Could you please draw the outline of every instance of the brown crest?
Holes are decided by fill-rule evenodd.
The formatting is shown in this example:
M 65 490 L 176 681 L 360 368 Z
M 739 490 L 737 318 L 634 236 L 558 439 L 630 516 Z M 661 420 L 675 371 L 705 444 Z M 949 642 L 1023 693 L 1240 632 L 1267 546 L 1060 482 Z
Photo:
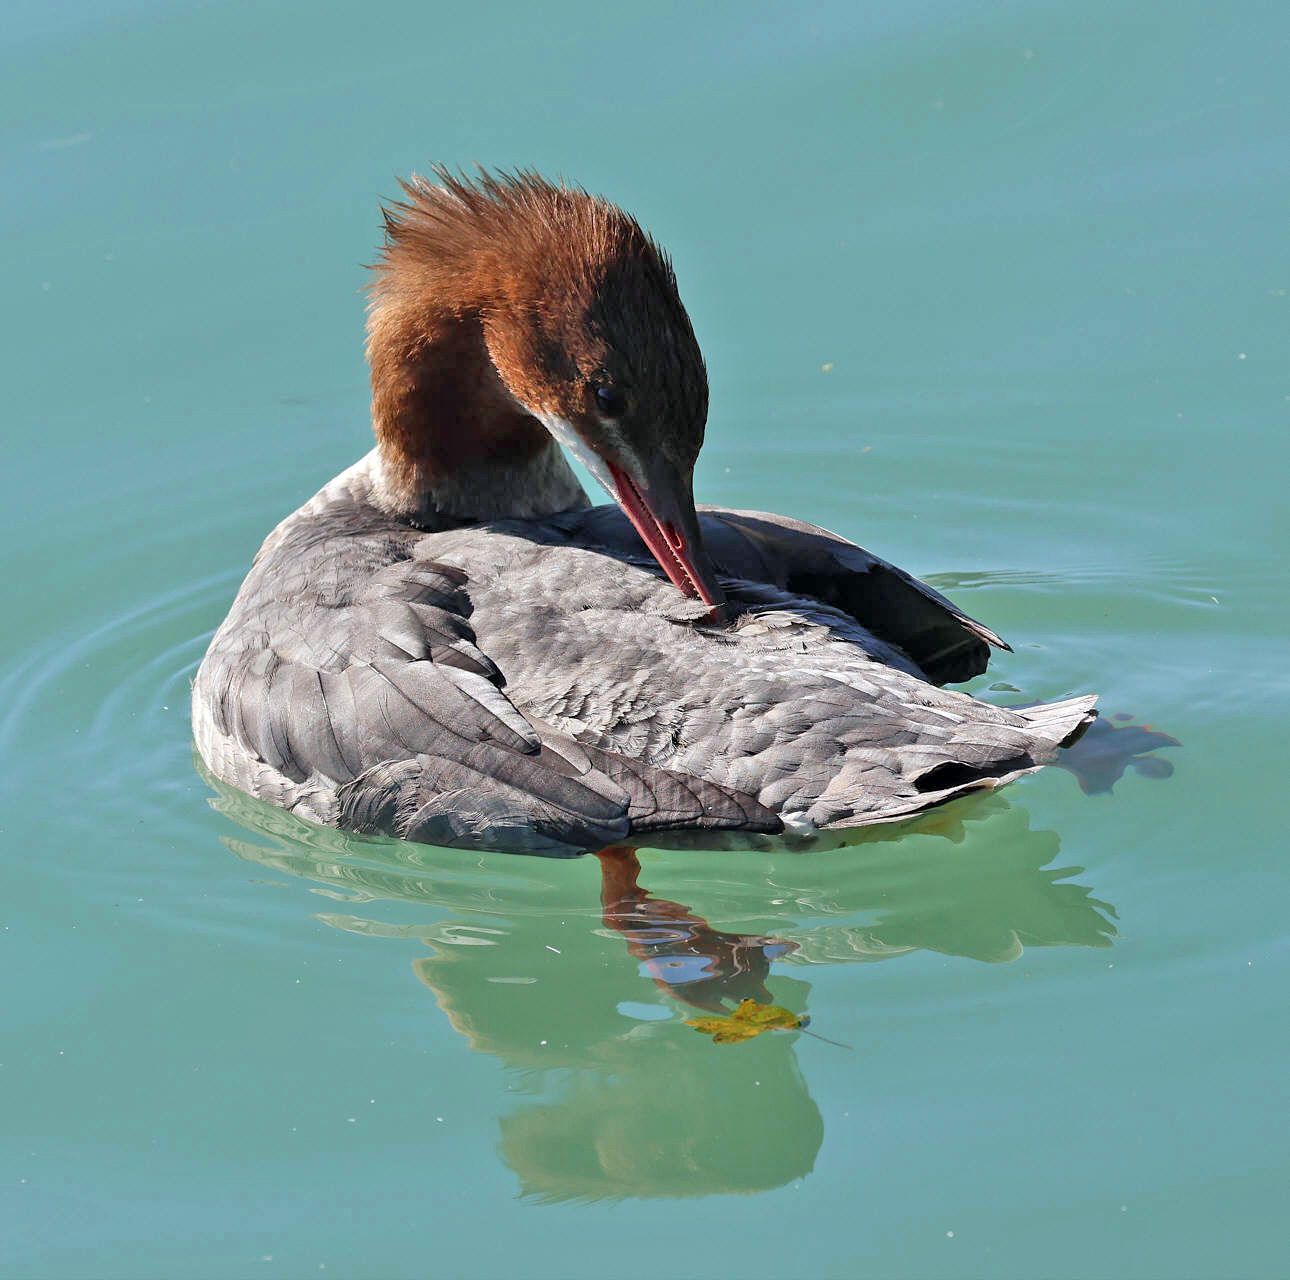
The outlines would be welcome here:
M 374 425 L 387 468 L 411 502 L 456 469 L 492 458 L 534 456 L 550 442 L 535 416 L 559 416 L 599 452 L 610 439 L 642 455 L 660 451 L 689 466 L 701 445 L 707 402 L 706 371 L 666 255 L 628 214 L 579 187 L 553 183 L 531 172 L 467 177 L 436 167 L 434 183 L 418 176 L 401 184 L 406 198 L 384 208 L 385 238 L 371 287 L 368 351 L 372 372 Z

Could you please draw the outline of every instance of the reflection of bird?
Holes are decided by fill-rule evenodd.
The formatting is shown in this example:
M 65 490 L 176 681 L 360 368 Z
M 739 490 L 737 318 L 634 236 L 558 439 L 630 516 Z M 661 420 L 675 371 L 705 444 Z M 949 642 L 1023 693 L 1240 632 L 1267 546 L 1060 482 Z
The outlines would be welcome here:
M 524 1193 L 546 1200 L 652 1197 L 674 1198 L 765 1191 L 810 1174 L 822 1142 L 825 1124 L 796 1060 L 792 1037 L 769 1035 L 742 1045 L 735 1054 L 719 1049 L 684 1025 L 659 1025 L 648 1041 L 623 1041 L 616 1061 L 593 1070 L 571 1070 L 551 1089 L 552 1099 L 533 1100 L 500 1119 L 500 1153 L 520 1179 Z
M 700 1009 L 725 1013 L 725 1001 L 751 999 L 764 1005 L 773 999 L 765 984 L 771 961 L 795 950 L 798 944 L 771 937 L 718 930 L 680 903 L 651 895 L 639 886 L 640 863 L 630 847 L 612 847 L 598 852 L 602 870 L 602 904 L 604 924 L 622 934 L 629 949 L 659 988 Z
M 639 979 L 622 965 L 616 939 L 567 914 L 557 934 L 546 916 L 531 929 L 473 931 L 454 946 L 454 934 L 437 933 L 431 954 L 412 965 L 456 1030 L 474 1047 L 524 1071 L 525 1104 L 500 1119 L 502 1157 L 520 1178 L 524 1193 L 545 1200 L 638 1196 L 685 1197 L 766 1190 L 810 1173 L 822 1140 L 824 1124 L 796 1062 L 792 1036 L 767 1036 L 741 1047 L 735 1063 L 678 1020 L 636 1021 L 629 1010 L 641 1008 Z M 722 1011 L 721 998 L 770 1000 L 765 984 L 771 959 L 794 944 L 718 930 L 681 904 L 650 895 L 635 883 L 641 867 L 630 850 L 612 849 L 600 856 L 602 917 L 656 985 L 681 1002 Z M 799 1010 L 805 1007 L 809 984 L 780 976 L 776 980 L 777 998 Z M 558 941 L 554 952 L 539 937 Z
M 1049 864 L 1059 849 L 1055 833 L 1030 830 L 1026 811 L 996 795 L 966 798 L 903 830 L 861 832 L 859 848 L 835 853 L 725 860 L 717 877 L 684 856 L 655 851 L 645 859 L 649 880 L 667 895 L 640 887 L 632 862 L 612 854 L 577 865 L 435 849 L 399 841 L 363 839 L 316 827 L 214 780 L 216 808 L 261 839 L 224 839 L 240 857 L 316 884 L 327 897 L 354 904 L 318 918 L 396 952 L 420 940 L 432 951 L 413 960 L 413 970 L 469 1047 L 505 1064 L 517 1109 L 501 1118 L 501 1153 L 527 1193 L 545 1199 L 701 1195 L 769 1189 L 811 1172 L 824 1127 L 797 1063 L 794 1035 L 764 1035 L 731 1053 L 682 1023 L 658 989 L 683 1002 L 765 997 L 769 979 L 775 1003 L 801 1014 L 809 1006 L 811 966 L 887 958 L 923 948 L 990 961 L 1016 958 L 1022 944 L 1108 946 L 1113 911 Z M 641 964 L 655 943 L 638 929 L 675 927 L 675 951 L 705 968 L 700 985 L 673 984 Z M 381 921 L 383 902 L 402 903 L 401 923 Z M 768 974 L 776 958 L 796 975 Z
M 807 930 L 784 929 L 783 938 L 799 944 L 785 960 L 793 965 L 882 960 L 924 949 L 991 963 L 1015 961 L 1027 947 L 1074 946 L 1109 948 L 1117 934 L 1115 909 L 1069 878 L 1083 868 L 1053 865 L 1061 846 L 1056 832 L 1030 829 L 1026 808 L 989 795 L 944 808 L 904 836 L 873 833 L 866 842 L 861 859 L 838 866 L 839 854 L 807 859 L 792 884 L 798 903 L 832 915 L 843 902 L 849 914 L 866 913 L 865 924 L 822 924 Z
M 666 258 L 633 220 L 609 203 L 529 175 L 465 181 L 440 171 L 438 187 L 416 180 L 386 216 L 387 238 L 375 280 L 369 328 L 376 447 L 269 535 L 194 683 L 194 728 L 199 751 L 219 778 L 319 823 L 440 844 L 564 855 L 643 835 L 651 844 L 798 838 L 902 818 L 972 789 L 994 787 L 1049 760 L 1090 722 L 1090 697 L 1014 712 L 935 688 L 982 671 L 995 636 L 925 585 L 840 538 L 784 517 L 714 510 L 696 516 L 691 483 L 708 407 L 705 367 Z M 590 508 L 556 441 L 583 462 L 621 508 Z
M 329 924 L 378 937 L 421 937 L 441 948 L 442 962 L 471 959 L 458 973 L 484 984 L 491 1005 L 509 994 L 526 1006 L 534 1003 L 534 992 L 512 991 L 501 981 L 507 973 L 529 972 L 524 965 L 558 963 L 546 945 L 549 920 L 602 920 L 616 901 L 625 903 L 629 924 L 633 898 L 643 898 L 728 938 L 788 947 L 774 958 L 792 965 L 878 960 L 922 949 L 987 961 L 1016 960 L 1024 946 L 1108 947 L 1116 936 L 1116 910 L 1068 878 L 1081 868 L 1052 866 L 1061 846 L 1054 831 L 1031 831 L 1027 810 L 996 795 L 966 797 L 906 827 L 858 831 L 855 847 L 803 857 L 780 853 L 749 864 L 725 862 L 720 875 L 664 849 L 650 853 L 650 878 L 667 896 L 645 893 L 627 868 L 602 869 L 596 906 L 581 872 L 485 852 L 463 862 L 460 854 L 392 840 L 359 839 L 306 822 L 226 785 L 202 770 L 217 793 L 214 807 L 271 844 L 223 836 L 223 843 L 241 858 L 325 886 L 323 893 L 364 902 L 397 901 L 455 912 L 462 925 L 385 925 L 361 916 L 321 915 Z M 572 929 L 557 951 L 561 973 L 577 964 L 580 989 L 588 1002 L 607 961 L 600 929 L 586 937 L 596 954 L 570 960 L 569 944 L 581 947 L 582 929 Z M 526 1037 L 511 1035 L 516 1019 L 509 1013 L 492 1023 L 485 1049 L 509 1058 Z M 489 946 L 460 947 L 476 927 L 465 921 L 479 921 Z M 624 995 L 615 977 L 603 1001 L 608 1010 Z M 746 953 L 732 943 L 729 949 L 748 973 L 756 975 Z M 757 921 L 757 928 L 723 929 L 724 921 Z M 517 971 L 512 959 L 521 952 L 530 958 Z
M 1069 878 L 1080 868 L 1052 866 L 1061 845 L 1055 832 L 1030 829 L 1027 810 L 996 795 L 970 797 L 925 816 L 913 826 L 857 832 L 855 848 L 811 856 L 771 855 L 752 863 L 724 861 L 719 877 L 681 855 L 654 850 L 647 861 L 653 893 L 638 884 L 630 863 L 601 857 L 598 896 L 580 869 L 486 853 L 471 857 L 398 841 L 359 839 L 315 826 L 229 787 L 207 774 L 219 810 L 269 844 L 223 837 L 231 851 L 264 867 L 316 882 L 329 896 L 366 902 L 396 901 L 453 912 L 456 923 L 389 926 L 367 916 L 321 915 L 333 926 L 383 938 L 422 938 L 437 951 L 417 968 L 477 1048 L 529 1066 L 553 1056 L 552 1044 L 535 1051 L 544 1027 L 561 1024 L 553 1043 L 576 1042 L 579 1060 L 595 1054 L 592 1044 L 615 1034 L 617 1001 L 633 998 L 633 969 L 616 962 L 624 931 L 656 909 L 661 920 L 676 920 L 705 957 L 709 976 L 729 981 L 728 998 L 765 997 L 739 984 L 764 982 L 764 960 L 794 965 L 873 961 L 924 949 L 991 962 L 1015 960 L 1025 946 L 1109 946 L 1116 935 L 1115 909 Z M 562 985 L 573 970 L 578 974 L 578 999 L 570 1003 Z M 591 1007 L 603 1011 L 595 1030 L 586 1013 Z M 614 937 L 587 924 L 608 922 Z M 553 933 L 552 919 L 569 926 Z

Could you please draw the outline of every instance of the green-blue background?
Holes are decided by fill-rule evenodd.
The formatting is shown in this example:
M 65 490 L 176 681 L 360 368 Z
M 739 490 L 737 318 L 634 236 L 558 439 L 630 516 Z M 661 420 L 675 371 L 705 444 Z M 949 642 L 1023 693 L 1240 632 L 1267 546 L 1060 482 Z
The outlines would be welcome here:
M 0 694 L 0 938 L 6 978 L 0 1034 L 0 1273 L 17 1277 L 922 1277 L 1278 1277 L 1287 1274 L 1286 577 L 1290 163 L 1290 19 L 1284 4 L 906 0 L 844 4 L 367 4 L 8 0 L 0 38 L 4 593 Z M 1087 691 L 1181 742 L 1092 797 L 1059 769 L 851 850 L 810 858 L 642 853 L 642 884 L 725 930 L 797 942 L 772 968 L 771 992 L 847 1049 L 785 1032 L 722 1048 L 695 1033 L 599 916 L 599 867 L 347 843 L 217 797 L 191 767 L 185 699 L 196 661 L 266 529 L 368 446 L 360 290 L 393 176 L 440 160 L 561 171 L 632 209 L 670 249 L 711 370 L 713 404 L 699 497 L 805 515 L 929 576 L 1015 643 L 986 679 L 1043 699 Z

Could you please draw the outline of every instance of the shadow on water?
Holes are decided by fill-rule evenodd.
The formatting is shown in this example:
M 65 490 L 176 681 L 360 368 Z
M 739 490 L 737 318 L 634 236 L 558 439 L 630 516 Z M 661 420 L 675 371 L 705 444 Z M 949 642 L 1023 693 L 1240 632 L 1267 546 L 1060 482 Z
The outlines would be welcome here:
M 1143 778 L 1164 779 L 1173 776 L 1173 766 L 1170 760 L 1152 753 L 1161 748 L 1182 746 L 1179 740 L 1146 724 L 1137 724 L 1130 713 L 1115 713 L 1112 717 L 1095 720 L 1077 744 L 1059 755 L 1056 766 L 1073 774 L 1086 795 L 1109 794 L 1130 767 Z
M 501 1117 L 501 1154 L 528 1194 L 545 1199 L 697 1196 L 771 1189 L 810 1173 L 823 1138 L 823 1121 L 796 1060 L 797 1031 L 772 1031 L 737 1045 L 717 1045 L 685 1024 L 696 1010 L 727 1012 L 744 997 L 807 1014 L 812 966 L 878 962 L 924 950 L 991 963 L 1015 960 L 1026 946 L 1111 946 L 1115 910 L 1069 879 L 1082 869 L 1054 867 L 1060 841 L 1054 832 L 1031 830 L 1027 810 L 992 793 L 959 801 L 900 829 L 874 828 L 847 849 L 809 855 L 707 854 L 614 850 L 572 862 L 440 849 L 397 841 L 353 837 L 309 825 L 210 779 L 214 807 L 261 839 L 222 838 L 242 859 L 313 882 L 316 891 L 349 907 L 317 916 L 334 928 L 429 949 L 411 967 L 469 1047 L 503 1061 L 518 1108 Z

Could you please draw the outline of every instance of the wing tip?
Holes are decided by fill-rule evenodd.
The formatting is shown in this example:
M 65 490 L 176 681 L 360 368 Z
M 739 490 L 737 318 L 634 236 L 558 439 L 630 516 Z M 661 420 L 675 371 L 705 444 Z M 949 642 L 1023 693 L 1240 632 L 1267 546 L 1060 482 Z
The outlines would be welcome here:
M 959 623 L 971 634 L 988 645 L 1005 652 L 1014 652 L 1013 648 L 1001 637 L 983 624 L 967 615 L 955 610 L 954 614 Z

